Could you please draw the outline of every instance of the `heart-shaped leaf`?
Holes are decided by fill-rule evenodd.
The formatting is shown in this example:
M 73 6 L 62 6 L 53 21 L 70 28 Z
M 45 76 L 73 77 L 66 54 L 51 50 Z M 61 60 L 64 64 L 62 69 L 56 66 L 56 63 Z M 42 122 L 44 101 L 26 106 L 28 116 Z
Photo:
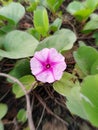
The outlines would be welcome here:
M 5 57 L 15 59 L 21 58 L 28 57 L 33 55 L 36 48 L 38 44 L 38 41 L 31 35 L 25 32 L 16 30 L 14 31 L 12 31 L 8 33 L 5 37 L 4 41 L 3 42 L 3 49 L 4 50 L 0 49 L 0 55 L 1 57 Z
M 0 8 L 0 18 L 4 18 L 8 20 L 10 22 L 14 24 L 17 24 L 22 17 L 24 16 L 25 12 L 25 10 L 23 6 L 19 3 L 11 2 L 13 3 L 9 3 L 11 4 L 5 6 L 5 7 Z
M 41 42 L 40 43 L 37 48 L 37 50 L 40 50 L 44 48 L 55 48 L 59 51 L 66 50 L 68 50 L 72 48 L 74 43 L 76 40 L 76 36 L 71 30 L 67 29 L 62 29 L 54 33 L 54 35 L 49 37 L 45 39 Z

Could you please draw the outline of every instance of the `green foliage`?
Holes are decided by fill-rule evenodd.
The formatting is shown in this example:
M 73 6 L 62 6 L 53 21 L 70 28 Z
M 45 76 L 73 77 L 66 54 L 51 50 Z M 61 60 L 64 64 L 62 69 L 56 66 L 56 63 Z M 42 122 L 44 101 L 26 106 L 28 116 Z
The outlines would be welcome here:
M 93 64 L 91 67 L 91 72 L 90 70 L 91 74 L 98 74 L 98 58 Z
M 24 76 L 19 79 L 22 84 L 24 85 L 26 90 L 29 91 L 32 87 L 32 85 L 35 80 L 33 76 L 31 75 L 28 75 Z M 19 98 L 25 95 L 24 91 L 22 90 L 20 86 L 16 83 L 14 83 L 12 87 L 12 90 L 16 97 L 17 98 Z M 35 85 L 35 87 L 36 87 L 36 86 Z
M 4 5 L 7 5 L 12 2 L 13 2 L 13 0 L 9 0 L 5 1 L 4 0 L 0 0 L 0 1 L 4 7 Z
M 59 93 L 64 96 L 68 96 L 71 90 L 74 86 L 76 86 L 77 83 L 78 85 L 77 78 L 73 75 L 69 73 L 65 72 L 64 71 L 63 78 L 62 76 L 61 80 L 55 82 L 53 85 L 54 90 L 55 90 Z
M 25 9 L 24 8 L 21 4 L 13 2 L 9 4 L 4 7 L 0 8 L 0 19 L 6 19 L 7 21 L 12 23 L 13 24 L 17 24 L 22 17 L 23 17 L 25 13 Z
M 92 66 L 94 63 L 98 58 L 98 54 L 97 50 L 89 46 L 82 46 L 76 51 L 78 52 L 74 52 L 74 57 L 79 67 L 85 75 L 91 74 L 91 70 Z
M 98 31 L 96 31 L 95 33 L 94 31 L 93 38 L 95 38 L 95 44 L 98 45 Z
M 67 29 L 62 29 L 57 31 L 54 33 L 55 34 L 46 38 L 42 41 L 41 41 L 39 45 L 38 45 L 36 50 L 40 50 L 44 48 L 55 48 L 59 51 L 68 50 L 72 48 L 74 43 L 76 40 L 76 36 L 71 30 Z
M 26 112 L 26 110 L 24 109 L 20 109 L 17 115 L 17 120 L 20 122 L 25 123 L 27 119 Z
M 64 0 L 46 0 L 45 3 L 46 1 L 46 5 L 45 5 L 48 9 L 54 13 L 59 9 Z
M 96 14 L 92 14 L 91 17 L 90 21 L 88 21 L 85 25 L 83 29 L 83 32 L 92 32 L 90 31 L 98 29 L 98 15 Z
M 35 50 L 38 44 L 38 42 L 34 37 L 27 33 L 22 31 L 14 30 L 16 31 L 12 31 L 10 32 L 6 35 L 2 45 L 3 46 L 3 50 L 1 47 L 0 51 L 0 55 L 1 57 L 5 57 L 13 59 L 24 58 L 24 57 L 33 56 Z
M 27 11 L 32 12 L 36 9 L 40 2 L 40 0 L 29 0 L 30 4 L 31 5 L 27 7 Z
M 73 15 L 80 21 L 82 21 L 87 20 L 87 19 L 97 7 L 98 3 L 98 0 L 87 0 L 83 2 L 75 1 L 72 2 L 68 5 L 67 10 L 67 11 Z
M 0 103 L 0 120 L 6 115 L 8 108 L 6 104 Z
M 67 97 L 67 103 L 66 104 L 68 108 L 71 112 L 72 113 L 79 116 L 80 117 L 86 120 L 88 120 L 88 116 L 86 112 L 85 107 L 83 105 L 82 101 L 82 97 L 80 93 L 80 86 L 74 86 L 76 87 L 72 88 L 70 93 Z
M 47 36 L 49 28 L 49 23 L 47 11 L 44 7 L 40 6 L 38 7 L 37 8 L 34 12 L 34 19 L 33 20 L 35 29 L 39 32 L 37 33 L 39 33 L 43 36 Z
M 98 73 L 97 75 L 91 76 L 87 76 L 83 81 L 81 85 L 81 87 L 77 86 L 73 88 L 72 88 L 71 92 L 67 97 L 67 106 L 68 108 L 72 113 L 77 115 L 84 119 L 85 119 L 91 122 L 94 126 L 98 127 L 98 101 L 97 103 L 98 95 Z
M 53 31 L 54 32 L 60 29 L 60 28 L 62 24 L 62 19 L 58 18 L 56 19 L 55 20 L 51 25 L 50 24 L 49 31 Z
M 31 73 L 29 60 L 27 59 L 24 59 L 17 61 L 13 69 L 13 70 L 10 71 L 9 74 L 10 75 L 14 77 L 19 78 L 23 76 L 27 75 Z M 8 81 L 13 82 L 12 80 L 8 79 Z
M 87 96 L 87 100 L 83 99 L 83 104 L 85 108 L 85 110 L 88 116 L 89 121 L 95 126 L 98 127 L 98 117 L 97 119 L 98 115 L 98 100 L 97 102 L 98 96 L 98 73 L 97 75 L 91 76 L 86 77 L 83 82 L 81 86 L 81 92 L 86 98 Z
M 37 40 L 40 40 L 41 36 L 39 32 L 38 34 L 38 31 L 34 28 L 32 27 L 28 29 L 27 32 L 34 36 Z

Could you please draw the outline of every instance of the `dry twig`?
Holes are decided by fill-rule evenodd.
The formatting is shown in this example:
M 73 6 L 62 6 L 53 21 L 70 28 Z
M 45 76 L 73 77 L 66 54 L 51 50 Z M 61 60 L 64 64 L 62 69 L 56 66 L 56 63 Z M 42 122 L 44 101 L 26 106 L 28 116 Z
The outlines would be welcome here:
M 16 78 L 4 73 L 0 73 L 0 77 L 1 76 L 11 79 L 11 80 L 19 85 L 25 94 L 27 106 L 27 110 L 28 122 L 30 129 L 31 130 L 35 130 L 35 128 L 32 118 L 32 112 L 30 104 L 30 100 L 29 95 L 24 86 L 21 82 L 17 79 Z M 34 83 L 33 85 L 35 85 Z

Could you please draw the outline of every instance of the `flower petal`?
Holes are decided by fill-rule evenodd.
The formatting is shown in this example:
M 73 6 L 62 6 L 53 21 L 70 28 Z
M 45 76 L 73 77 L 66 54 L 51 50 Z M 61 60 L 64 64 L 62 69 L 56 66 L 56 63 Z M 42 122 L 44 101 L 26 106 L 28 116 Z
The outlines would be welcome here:
M 40 61 L 45 62 L 47 59 L 49 53 L 49 49 L 48 48 L 44 48 L 43 50 L 35 53 L 34 57 L 35 57 Z
M 59 62 L 64 61 L 64 56 L 63 56 L 59 53 L 58 53 L 56 49 L 52 48 L 51 48 L 49 52 L 50 63 L 51 62 Z
M 43 70 L 43 67 L 41 63 L 34 57 L 30 60 L 30 63 L 32 74 L 36 75 L 37 74 Z
M 51 71 L 45 70 L 47 71 L 44 71 L 41 73 L 37 75 L 36 76 L 37 80 L 42 81 L 44 84 L 46 82 L 51 83 L 55 81 L 54 77 Z
M 53 68 L 53 72 L 55 79 L 56 80 L 60 80 L 63 74 L 63 72 L 66 68 L 67 66 L 65 62 L 60 62 L 62 63 L 56 64 Z

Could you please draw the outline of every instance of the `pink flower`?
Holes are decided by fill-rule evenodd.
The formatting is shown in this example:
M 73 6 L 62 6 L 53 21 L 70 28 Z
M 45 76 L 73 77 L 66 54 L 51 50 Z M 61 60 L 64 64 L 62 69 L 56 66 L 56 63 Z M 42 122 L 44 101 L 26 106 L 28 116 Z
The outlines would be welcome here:
M 64 60 L 64 58 L 61 54 L 57 52 L 57 50 L 53 48 L 49 49 L 48 48 L 44 48 L 44 49 L 35 53 L 33 58 L 30 61 L 31 70 L 33 75 L 35 75 L 35 76 L 38 81 L 42 81 L 44 83 L 46 82 L 51 83 L 57 80 L 60 80 L 62 76 L 63 72 L 66 68 L 66 64 Z

